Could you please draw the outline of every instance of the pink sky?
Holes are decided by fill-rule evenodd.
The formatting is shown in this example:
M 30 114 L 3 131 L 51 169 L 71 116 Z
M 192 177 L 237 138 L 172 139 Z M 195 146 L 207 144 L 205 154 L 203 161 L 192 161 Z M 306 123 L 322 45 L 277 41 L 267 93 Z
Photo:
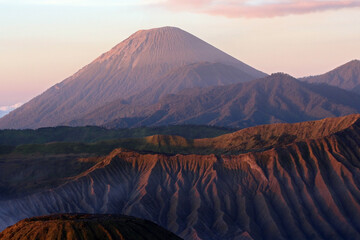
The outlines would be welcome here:
M 282 71 L 297 77 L 323 73 L 351 60 L 360 58 L 360 1 L 292 0 L 201 0 L 197 1 L 183 0 L 136 0 L 128 1 L 106 0 L 0 0 L 0 107 L 27 101 L 74 73 L 100 55 L 105 52 L 137 30 L 165 26 L 177 26 L 195 35 L 244 62 L 267 73 Z
M 335 10 L 347 8 L 360 7 L 360 1 L 356 0 L 219 0 L 201 0 L 197 1 L 187 0 L 169 0 L 164 3 L 160 3 L 160 5 L 164 6 L 174 11 L 191 11 L 201 13 L 206 13 L 212 15 L 218 15 L 233 18 L 264 18 L 280 16 L 285 16 L 293 14 L 303 14 L 328 10 Z

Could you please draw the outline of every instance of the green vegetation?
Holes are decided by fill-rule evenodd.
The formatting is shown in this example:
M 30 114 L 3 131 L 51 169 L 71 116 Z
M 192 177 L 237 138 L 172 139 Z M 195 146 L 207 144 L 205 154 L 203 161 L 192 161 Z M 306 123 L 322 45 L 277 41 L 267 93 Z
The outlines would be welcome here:
M 112 151 L 117 148 L 123 148 L 131 150 L 135 150 L 141 152 L 152 152 L 168 154 L 172 154 L 181 153 L 185 154 L 190 153 L 202 153 L 201 149 L 198 149 L 194 147 L 191 140 L 185 140 L 188 141 L 185 145 L 176 143 L 172 144 L 167 142 L 161 143 L 155 142 L 146 138 L 129 138 L 127 139 L 109 140 L 92 143 L 61 142 L 41 144 L 26 144 L 13 147 L 12 146 L 8 147 L 0 148 L 0 155 L 36 155 L 43 156 L 50 155 L 73 154 L 89 154 L 95 156 L 101 156 L 109 154 Z
M 103 159 L 101 158 L 92 157 L 88 154 L 72 154 L 50 155 L 40 155 L 36 154 L 30 155 L 14 155 L 0 155 L 0 200 L 10 199 L 8 198 L 18 197 L 36 192 L 42 189 L 57 186 L 67 181 L 68 178 L 74 177 L 90 168 Z
M 209 126 L 187 125 L 170 125 L 172 126 L 149 127 L 145 127 L 122 129 L 108 129 L 100 127 L 91 126 L 85 127 L 64 127 L 42 128 L 35 130 L 0 130 L 0 145 L 12 146 L 16 146 L 24 144 L 39 144 L 55 142 L 71 142 L 92 143 L 104 140 L 127 138 L 138 138 L 155 135 L 175 135 L 184 137 L 189 139 L 210 138 L 218 136 L 236 131 L 236 129 Z
M 17 146 L 0 146 L 0 200 L 7 199 L 33 193 L 46 188 L 58 186 L 63 183 L 67 182 L 69 178 L 74 177 L 90 168 L 103 159 L 108 154 L 117 148 L 123 148 L 133 150 L 144 153 L 153 152 L 166 154 L 189 153 L 207 153 L 201 151 L 210 149 L 194 147 L 193 140 L 188 140 L 182 137 L 174 136 L 155 135 L 143 138 L 132 138 L 100 141 L 95 143 L 63 142 L 58 142 L 39 144 L 25 144 Z

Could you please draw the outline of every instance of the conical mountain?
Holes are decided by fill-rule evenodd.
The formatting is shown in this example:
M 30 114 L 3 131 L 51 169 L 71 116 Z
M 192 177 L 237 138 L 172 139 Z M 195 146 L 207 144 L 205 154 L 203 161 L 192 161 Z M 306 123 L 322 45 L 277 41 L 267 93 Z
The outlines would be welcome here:
M 237 83 L 249 79 L 249 75 L 253 79 L 265 76 L 265 74 L 245 64 L 194 36 L 178 28 L 170 27 L 164 27 L 155 29 L 138 31 L 106 53 L 101 56 L 72 76 L 57 84 L 21 107 L 0 120 L 0 128 L 34 128 L 48 126 L 55 126 L 71 120 L 109 102 L 119 99 L 125 99 L 140 92 L 153 85 L 173 70 L 185 65 L 204 62 L 225 64 L 235 68 L 244 73 L 244 79 L 240 78 L 232 80 Z M 203 86 L 208 86 L 205 78 Z
M 353 60 L 331 71 L 321 75 L 303 78 L 303 80 L 313 83 L 324 83 L 341 88 L 359 93 L 360 93 L 360 60 Z

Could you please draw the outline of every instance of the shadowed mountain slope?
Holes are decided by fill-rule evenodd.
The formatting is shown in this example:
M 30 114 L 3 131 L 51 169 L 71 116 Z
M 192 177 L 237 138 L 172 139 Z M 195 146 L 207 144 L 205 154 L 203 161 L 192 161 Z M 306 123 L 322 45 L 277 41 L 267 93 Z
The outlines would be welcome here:
M 8 228 L 0 233 L 0 239 L 5 240 L 32 239 L 43 240 L 80 240 L 78 239 L 87 240 L 95 239 L 108 240 L 182 240 L 174 234 L 149 221 L 132 217 L 120 215 L 102 215 L 80 214 L 60 214 L 58 215 L 54 215 L 38 217 L 23 220 Z
M 0 128 L 34 128 L 56 126 L 62 123 L 76 118 L 109 102 L 119 99 L 126 99 L 134 94 L 138 94 L 154 84 L 172 71 L 187 65 L 206 62 L 227 65 L 236 71 L 233 75 L 227 73 L 225 77 L 230 75 L 240 77 L 231 81 L 240 82 L 245 80 L 258 78 L 267 75 L 245 64 L 192 35 L 180 29 L 171 27 L 153 29 L 138 31 L 106 53 L 101 56 L 70 77 L 52 87 L 26 104 L 0 119 Z M 185 86 L 189 85 L 190 79 L 182 79 L 178 78 L 180 87 L 182 81 Z M 208 86 L 209 82 L 203 81 L 192 84 L 202 86 Z
M 92 167 L 59 186 L 20 198 L 0 201 L 0 225 L 4 227 L 26 217 L 61 212 L 118 213 L 140 217 L 153 221 L 186 239 L 356 239 L 360 238 L 360 222 L 358 217 L 360 213 L 360 128 L 359 114 L 346 117 L 294 124 L 277 124 L 246 129 L 221 137 L 217 140 L 209 139 L 218 143 L 221 148 L 236 149 L 248 138 L 259 135 L 260 141 L 269 142 L 265 150 L 247 145 L 249 151 L 235 155 L 207 154 L 209 155 L 183 154 L 170 155 L 158 153 L 146 154 L 120 149 L 116 149 Z M 278 138 L 284 134 L 296 136 L 282 143 Z M 170 145 L 166 139 L 154 137 L 156 141 Z M 177 139 L 173 144 L 185 144 Z
M 360 60 L 353 60 L 327 73 L 321 75 L 315 76 L 306 77 L 302 79 L 311 83 L 324 83 L 341 88 L 359 93 L 360 93 Z
M 360 96 L 335 87 L 315 85 L 299 81 L 289 75 L 278 73 L 265 78 L 237 84 L 204 88 L 196 88 L 184 90 L 179 93 L 166 96 L 157 103 L 150 106 L 139 106 L 133 107 L 132 105 L 113 103 L 100 108 L 76 120 L 70 122 L 71 125 L 104 125 L 108 127 L 123 127 L 148 126 L 174 124 L 201 124 L 236 127 L 246 127 L 264 124 L 284 122 L 291 123 L 346 115 L 360 112 Z
M 133 104 L 148 104 L 157 102 L 160 98 L 170 94 L 176 93 L 184 89 L 199 87 L 220 86 L 249 81 L 255 78 L 238 68 L 220 63 L 214 63 L 204 62 L 202 63 L 196 63 L 187 65 L 176 69 L 170 72 L 160 79 L 158 80 L 151 86 L 142 92 L 129 98 L 129 102 Z

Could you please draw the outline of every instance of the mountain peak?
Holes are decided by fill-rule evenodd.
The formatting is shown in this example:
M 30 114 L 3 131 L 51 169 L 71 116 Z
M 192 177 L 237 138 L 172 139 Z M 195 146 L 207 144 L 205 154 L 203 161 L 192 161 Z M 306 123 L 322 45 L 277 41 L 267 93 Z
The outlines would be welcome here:
M 353 60 L 348 63 L 355 64 L 360 64 L 360 60 L 356 59 Z
M 360 60 L 355 59 L 342 65 L 326 73 L 321 75 L 304 78 L 304 80 L 313 83 L 324 83 L 338 87 L 355 92 L 360 93 Z
M 151 33 L 171 32 L 174 31 L 186 32 L 180 28 L 172 26 L 165 26 L 163 27 L 154 28 L 148 29 L 143 29 L 139 30 L 132 35 L 138 34 Z
M 352 60 L 338 67 L 331 71 L 331 72 L 336 71 L 342 70 L 346 68 L 350 68 L 354 70 L 354 69 L 359 68 L 360 68 L 360 61 L 356 59 L 355 59 L 353 60 Z
M 145 29 L 139 30 L 132 34 L 126 39 L 118 44 L 114 47 L 108 52 L 103 54 L 98 60 L 103 60 L 110 57 L 114 56 L 119 55 L 123 52 L 127 51 L 133 51 L 138 50 L 138 54 L 142 53 L 143 54 L 145 50 L 158 50 L 162 47 L 166 48 L 169 45 L 174 45 L 171 47 L 175 48 L 177 44 L 181 44 L 181 40 L 189 39 L 189 36 L 193 36 L 182 29 L 175 27 L 166 26 L 164 27 L 155 28 L 149 29 Z M 153 49 L 151 46 L 148 45 L 153 45 Z M 162 44 L 164 46 L 158 46 Z
M 290 84 L 296 83 L 300 83 L 297 79 L 290 75 L 286 73 L 282 72 L 277 72 L 279 73 L 273 73 L 269 76 L 266 77 L 262 79 L 257 79 L 256 82 L 261 82 L 266 81 L 272 84 L 278 83 L 281 84 L 287 83 Z
M 128 38 L 117 45 L 108 52 L 99 57 L 95 62 L 104 63 L 114 65 L 118 68 L 130 65 L 132 69 L 137 68 L 151 68 L 152 71 L 164 73 L 175 66 L 180 67 L 188 64 L 200 62 L 223 63 L 236 67 L 241 70 L 256 78 L 264 77 L 266 74 L 252 68 L 193 35 L 179 28 L 167 26 L 163 27 L 137 31 Z
M 165 35 L 177 34 L 181 35 L 182 34 L 188 34 L 187 32 L 177 27 L 169 26 L 164 26 L 166 27 L 162 27 L 147 29 L 142 29 L 137 31 L 131 35 L 130 35 L 128 39 L 124 40 L 133 40 L 137 38 L 146 37 L 150 35 L 158 35 L 160 38 L 162 34 L 163 35 L 162 37 L 167 36 Z
M 292 79 L 294 78 L 290 75 L 286 73 L 282 72 L 276 72 L 278 73 L 273 73 L 269 76 L 267 77 L 278 78 L 292 78 Z

